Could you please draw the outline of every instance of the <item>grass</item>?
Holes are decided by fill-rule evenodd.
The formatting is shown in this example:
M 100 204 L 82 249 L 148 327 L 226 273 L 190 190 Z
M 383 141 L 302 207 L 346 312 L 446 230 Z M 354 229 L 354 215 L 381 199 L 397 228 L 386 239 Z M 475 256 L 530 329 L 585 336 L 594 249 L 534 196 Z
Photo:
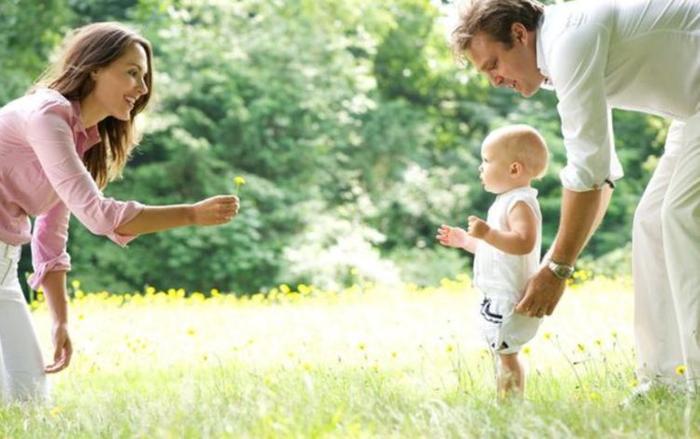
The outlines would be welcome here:
M 528 365 L 528 383 L 525 401 L 497 403 L 491 361 L 473 325 L 479 301 L 464 278 L 432 289 L 365 287 L 330 295 L 304 286 L 297 293 L 284 286 L 248 301 L 218 294 L 208 300 L 198 294 L 183 299 L 181 290 L 159 293 L 151 289 L 146 296 L 83 295 L 79 290 L 71 306 L 73 341 L 77 351 L 71 368 L 52 378 L 54 399 L 46 405 L 13 405 L 0 408 L 0 438 L 123 437 L 461 437 L 700 437 L 700 404 L 681 395 L 659 392 L 629 408 L 621 409 L 619 403 L 635 385 L 631 327 L 632 297 L 628 283 L 596 280 L 571 288 L 554 315 L 546 320 L 537 338 L 522 353 Z M 48 317 L 44 305 L 33 311 L 39 334 L 48 337 Z M 50 351 L 48 338 L 42 339 L 45 354 Z

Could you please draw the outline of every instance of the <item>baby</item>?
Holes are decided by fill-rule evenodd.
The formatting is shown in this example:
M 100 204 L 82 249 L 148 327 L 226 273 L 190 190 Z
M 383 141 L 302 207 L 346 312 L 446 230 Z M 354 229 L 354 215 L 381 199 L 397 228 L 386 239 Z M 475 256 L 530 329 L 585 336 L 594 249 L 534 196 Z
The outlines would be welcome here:
M 475 254 L 473 273 L 474 287 L 484 296 L 480 308 L 480 326 L 491 351 L 496 358 L 496 382 L 499 396 L 523 395 L 525 380 L 523 370 L 518 358 L 518 353 L 523 346 L 534 337 L 542 319 L 529 317 L 513 312 L 524 293 L 527 281 L 538 269 L 540 260 L 542 219 L 537 198 L 537 191 L 531 187 L 532 180 L 539 178 L 545 173 L 548 161 L 548 151 L 542 136 L 533 128 L 523 125 L 514 125 L 498 129 L 489 134 L 483 142 L 481 152 L 482 162 L 479 168 L 481 180 L 485 190 L 498 195 L 488 212 L 487 222 L 475 216 L 468 216 L 468 230 L 446 225 L 441 226 L 436 237 L 442 245 L 460 248 Z

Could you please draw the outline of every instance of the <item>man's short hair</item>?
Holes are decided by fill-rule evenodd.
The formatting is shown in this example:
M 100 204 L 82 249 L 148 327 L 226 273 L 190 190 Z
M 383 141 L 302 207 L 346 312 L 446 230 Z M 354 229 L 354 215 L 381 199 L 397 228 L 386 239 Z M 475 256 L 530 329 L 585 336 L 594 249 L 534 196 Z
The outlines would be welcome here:
M 494 40 L 505 44 L 508 49 L 514 45 L 511 31 L 513 23 L 522 23 L 528 31 L 536 30 L 544 9 L 543 4 L 535 0 L 467 0 L 459 14 L 459 21 L 451 36 L 451 45 L 455 54 L 462 55 L 469 49 L 472 39 L 476 34 L 483 32 Z

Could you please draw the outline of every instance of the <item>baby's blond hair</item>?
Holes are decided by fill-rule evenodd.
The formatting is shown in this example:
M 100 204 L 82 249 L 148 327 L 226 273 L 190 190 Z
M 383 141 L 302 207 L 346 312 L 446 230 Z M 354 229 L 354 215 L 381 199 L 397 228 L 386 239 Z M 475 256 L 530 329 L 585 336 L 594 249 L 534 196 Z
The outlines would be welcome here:
M 500 152 L 507 155 L 509 159 L 516 161 L 522 164 L 527 174 L 534 179 L 540 179 L 546 172 L 549 159 L 549 153 L 544 139 L 538 131 L 528 125 L 521 124 L 517 125 L 511 125 L 499 128 L 491 132 L 484 141 L 483 145 L 491 144 L 498 147 Z

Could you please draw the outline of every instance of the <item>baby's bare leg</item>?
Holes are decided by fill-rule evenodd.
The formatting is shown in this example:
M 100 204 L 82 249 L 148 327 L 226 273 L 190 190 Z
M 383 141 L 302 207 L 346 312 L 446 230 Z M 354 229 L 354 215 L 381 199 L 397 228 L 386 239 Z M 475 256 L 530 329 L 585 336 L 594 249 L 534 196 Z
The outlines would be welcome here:
M 519 361 L 517 352 L 512 354 L 499 354 L 498 357 L 499 362 L 497 370 L 497 388 L 499 397 L 518 396 L 523 396 L 525 381 L 523 368 Z

